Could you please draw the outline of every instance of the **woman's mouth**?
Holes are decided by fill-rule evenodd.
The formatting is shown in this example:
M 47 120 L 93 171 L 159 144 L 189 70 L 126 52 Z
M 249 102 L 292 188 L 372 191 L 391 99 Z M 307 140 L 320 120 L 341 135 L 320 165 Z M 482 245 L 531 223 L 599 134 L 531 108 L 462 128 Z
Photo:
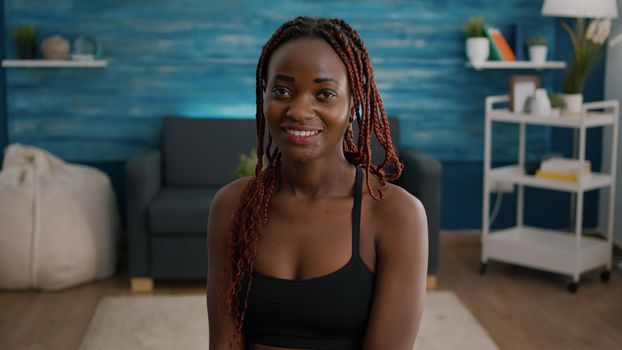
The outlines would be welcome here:
M 294 144 L 298 144 L 300 145 L 309 143 L 322 131 L 318 130 L 300 130 L 290 129 L 284 128 L 283 130 L 286 134 L 286 139 L 290 142 Z

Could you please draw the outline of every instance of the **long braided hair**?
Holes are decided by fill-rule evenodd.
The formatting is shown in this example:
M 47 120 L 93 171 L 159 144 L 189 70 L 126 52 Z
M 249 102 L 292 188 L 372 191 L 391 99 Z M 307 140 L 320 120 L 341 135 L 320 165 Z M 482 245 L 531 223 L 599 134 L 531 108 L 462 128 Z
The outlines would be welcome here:
M 229 312 L 233 315 L 236 329 L 234 338 L 242 334 L 252 280 L 249 276 L 253 268 L 256 252 L 256 243 L 260 239 L 262 226 L 267 222 L 271 197 L 276 186 L 280 168 L 282 154 L 273 143 L 272 137 L 268 134 L 266 146 L 264 142 L 266 124 L 263 108 L 263 100 L 269 60 L 276 49 L 288 41 L 304 38 L 315 38 L 323 40 L 332 46 L 343 62 L 347 70 L 348 80 L 353 102 L 353 108 L 358 124 L 358 138 L 355 143 L 352 123 L 348 124 L 344 137 L 343 147 L 344 155 L 349 162 L 364 169 L 368 175 L 366 184 L 372 197 L 377 200 L 382 199 L 388 181 L 395 180 L 400 176 L 403 166 L 399 160 L 392 144 L 388 120 L 376 85 L 370 60 L 365 45 L 354 29 L 342 19 L 297 17 L 278 28 L 264 46 L 256 68 L 256 122 L 258 143 L 255 176 L 247 184 L 240 197 L 237 209 L 230 226 L 231 232 L 229 239 L 225 272 L 231 279 L 227 289 L 226 300 Z M 371 150 L 372 132 L 386 152 L 382 164 L 376 165 L 371 163 Z M 378 178 L 380 185 L 377 196 L 371 186 L 370 173 Z M 395 171 L 390 173 L 385 170 L 387 166 Z M 264 168 L 264 155 L 268 161 Z

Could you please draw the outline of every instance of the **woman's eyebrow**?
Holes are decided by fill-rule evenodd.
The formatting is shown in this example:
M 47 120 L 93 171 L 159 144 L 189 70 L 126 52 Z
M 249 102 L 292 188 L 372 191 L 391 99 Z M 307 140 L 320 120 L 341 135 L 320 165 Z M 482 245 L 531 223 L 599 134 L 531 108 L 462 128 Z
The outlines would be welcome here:
M 289 82 L 293 82 L 296 80 L 293 77 L 281 74 L 277 74 L 275 77 L 275 80 L 283 80 Z
M 317 78 L 313 80 L 315 81 L 313 82 L 317 83 L 330 82 L 338 83 L 338 81 L 334 79 L 330 78 Z

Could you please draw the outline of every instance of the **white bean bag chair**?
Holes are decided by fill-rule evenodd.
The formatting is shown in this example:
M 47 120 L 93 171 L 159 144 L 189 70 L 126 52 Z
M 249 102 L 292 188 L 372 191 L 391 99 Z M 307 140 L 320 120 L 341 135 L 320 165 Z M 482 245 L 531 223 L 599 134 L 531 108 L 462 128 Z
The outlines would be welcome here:
M 116 265 L 117 243 L 121 228 L 114 193 L 109 179 L 106 174 L 92 167 L 67 163 L 43 150 L 19 144 L 12 144 L 7 147 L 0 177 L 0 289 L 26 289 L 57 290 L 113 275 Z

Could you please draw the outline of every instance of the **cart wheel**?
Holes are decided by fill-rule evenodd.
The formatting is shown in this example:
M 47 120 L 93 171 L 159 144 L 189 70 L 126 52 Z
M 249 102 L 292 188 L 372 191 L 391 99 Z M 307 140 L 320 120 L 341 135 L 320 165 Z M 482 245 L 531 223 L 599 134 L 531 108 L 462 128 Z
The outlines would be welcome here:
M 608 282 L 610 280 L 610 276 L 611 272 L 610 270 L 604 270 L 600 275 L 600 279 L 604 282 Z
M 480 268 L 480 274 L 482 274 L 482 275 L 486 273 L 487 267 L 487 263 L 481 263 Z
M 578 283 L 574 282 L 570 282 L 567 284 L 567 288 L 570 293 L 576 293 L 578 288 Z

